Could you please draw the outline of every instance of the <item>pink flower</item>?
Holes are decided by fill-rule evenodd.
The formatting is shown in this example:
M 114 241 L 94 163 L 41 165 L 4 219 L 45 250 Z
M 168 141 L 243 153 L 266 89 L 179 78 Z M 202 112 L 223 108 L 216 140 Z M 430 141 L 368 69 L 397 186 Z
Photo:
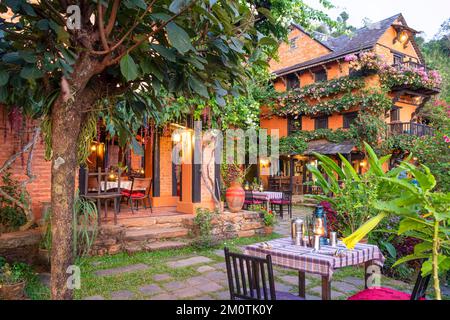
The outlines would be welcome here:
M 448 143 L 450 143 L 450 137 L 449 137 L 445 135 L 443 137 L 445 142 Z
M 346 55 L 344 59 L 347 62 L 356 61 L 358 59 L 356 55 L 354 54 L 348 54 L 350 55 Z

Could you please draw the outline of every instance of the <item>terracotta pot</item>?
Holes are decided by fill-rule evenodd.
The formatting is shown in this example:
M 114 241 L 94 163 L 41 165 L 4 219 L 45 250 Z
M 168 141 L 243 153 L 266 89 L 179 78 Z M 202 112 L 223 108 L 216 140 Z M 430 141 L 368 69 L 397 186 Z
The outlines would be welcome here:
M 24 291 L 26 283 L 25 284 L 25 281 L 19 283 L 13 284 L 7 284 L 9 285 L 4 284 L 0 284 L 0 300 L 20 300 L 24 299 Z
M 273 233 L 273 226 L 265 226 L 264 229 L 266 235 L 269 235 Z
M 233 182 L 227 190 L 226 193 L 226 200 L 229 210 L 233 213 L 239 212 L 242 208 L 244 204 L 245 198 L 245 192 L 244 190 L 238 182 Z

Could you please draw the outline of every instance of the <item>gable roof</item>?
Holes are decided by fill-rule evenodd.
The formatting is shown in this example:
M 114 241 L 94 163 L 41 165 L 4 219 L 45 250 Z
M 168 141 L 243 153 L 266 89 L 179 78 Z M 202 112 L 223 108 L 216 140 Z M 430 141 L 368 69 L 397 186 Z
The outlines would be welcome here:
M 315 37 L 312 35 L 301 26 L 299 24 L 293 23 L 292 22 L 292 26 L 298 29 L 302 32 L 309 36 L 309 37 L 317 42 L 323 46 L 331 51 L 333 51 L 333 48 L 326 43 L 327 42 L 322 41 L 316 37 Z
M 332 52 L 322 56 L 297 64 L 274 71 L 276 75 L 281 76 L 295 71 L 299 71 L 316 66 L 321 65 L 322 63 L 342 58 L 346 55 L 352 53 L 365 50 L 372 49 L 376 44 L 380 38 L 395 21 L 400 18 L 406 26 L 406 22 L 401 14 L 397 14 L 393 16 L 356 30 L 350 36 L 344 35 L 334 38 L 330 37 L 329 39 L 320 41 L 316 39 L 319 43 L 332 50 Z M 416 44 L 412 40 L 412 43 L 421 60 L 423 60 Z M 302 30 L 304 32 L 309 35 L 309 34 Z

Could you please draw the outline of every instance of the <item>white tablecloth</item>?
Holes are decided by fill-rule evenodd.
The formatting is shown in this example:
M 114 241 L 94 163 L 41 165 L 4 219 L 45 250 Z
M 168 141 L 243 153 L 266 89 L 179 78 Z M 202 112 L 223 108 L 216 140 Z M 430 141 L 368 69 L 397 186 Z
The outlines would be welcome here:
M 282 192 L 264 191 L 263 192 L 257 191 L 253 191 L 253 197 L 257 199 L 266 201 L 271 200 L 280 200 L 283 198 L 283 194 Z
M 109 181 L 107 182 L 106 183 L 106 190 L 114 189 L 118 188 L 118 182 L 116 181 Z M 126 189 L 131 190 L 132 182 L 133 181 L 121 181 L 120 186 L 121 189 Z M 103 180 L 101 184 L 103 192 L 105 189 L 105 183 Z

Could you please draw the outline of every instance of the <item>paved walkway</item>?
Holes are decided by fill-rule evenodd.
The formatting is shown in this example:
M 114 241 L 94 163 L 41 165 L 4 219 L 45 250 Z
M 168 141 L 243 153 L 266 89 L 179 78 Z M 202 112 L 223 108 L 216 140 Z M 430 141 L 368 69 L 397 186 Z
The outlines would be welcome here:
M 148 282 L 126 290 L 117 290 L 101 295 L 95 295 L 82 298 L 91 300 L 114 299 L 126 300 L 131 299 L 149 299 L 153 300 L 182 299 L 208 300 L 213 299 L 229 299 L 226 271 L 222 250 L 214 250 L 211 256 L 194 255 L 188 256 L 180 256 L 175 259 L 166 261 L 165 265 L 167 272 L 153 275 Z M 335 274 L 332 286 L 332 299 L 344 299 L 363 288 L 362 269 L 353 268 L 353 270 L 338 270 Z M 149 266 L 141 263 L 110 269 L 94 271 L 96 277 L 119 277 L 116 281 L 120 281 L 128 276 L 144 275 Z M 276 290 L 295 293 L 298 289 L 298 280 L 296 271 L 275 267 Z M 319 276 L 307 275 L 306 280 L 306 298 L 314 300 L 320 299 L 321 291 L 321 282 Z M 284 221 L 278 221 L 274 231 L 284 235 L 289 235 L 289 220 L 286 216 Z M 405 290 L 410 290 L 410 286 L 402 282 L 386 278 L 383 285 Z M 303 209 L 295 208 L 294 215 L 301 217 L 310 212 L 309 208 Z M 187 277 L 181 279 L 176 275 L 187 269 L 192 270 Z M 115 281 L 114 278 L 108 278 L 108 281 Z

